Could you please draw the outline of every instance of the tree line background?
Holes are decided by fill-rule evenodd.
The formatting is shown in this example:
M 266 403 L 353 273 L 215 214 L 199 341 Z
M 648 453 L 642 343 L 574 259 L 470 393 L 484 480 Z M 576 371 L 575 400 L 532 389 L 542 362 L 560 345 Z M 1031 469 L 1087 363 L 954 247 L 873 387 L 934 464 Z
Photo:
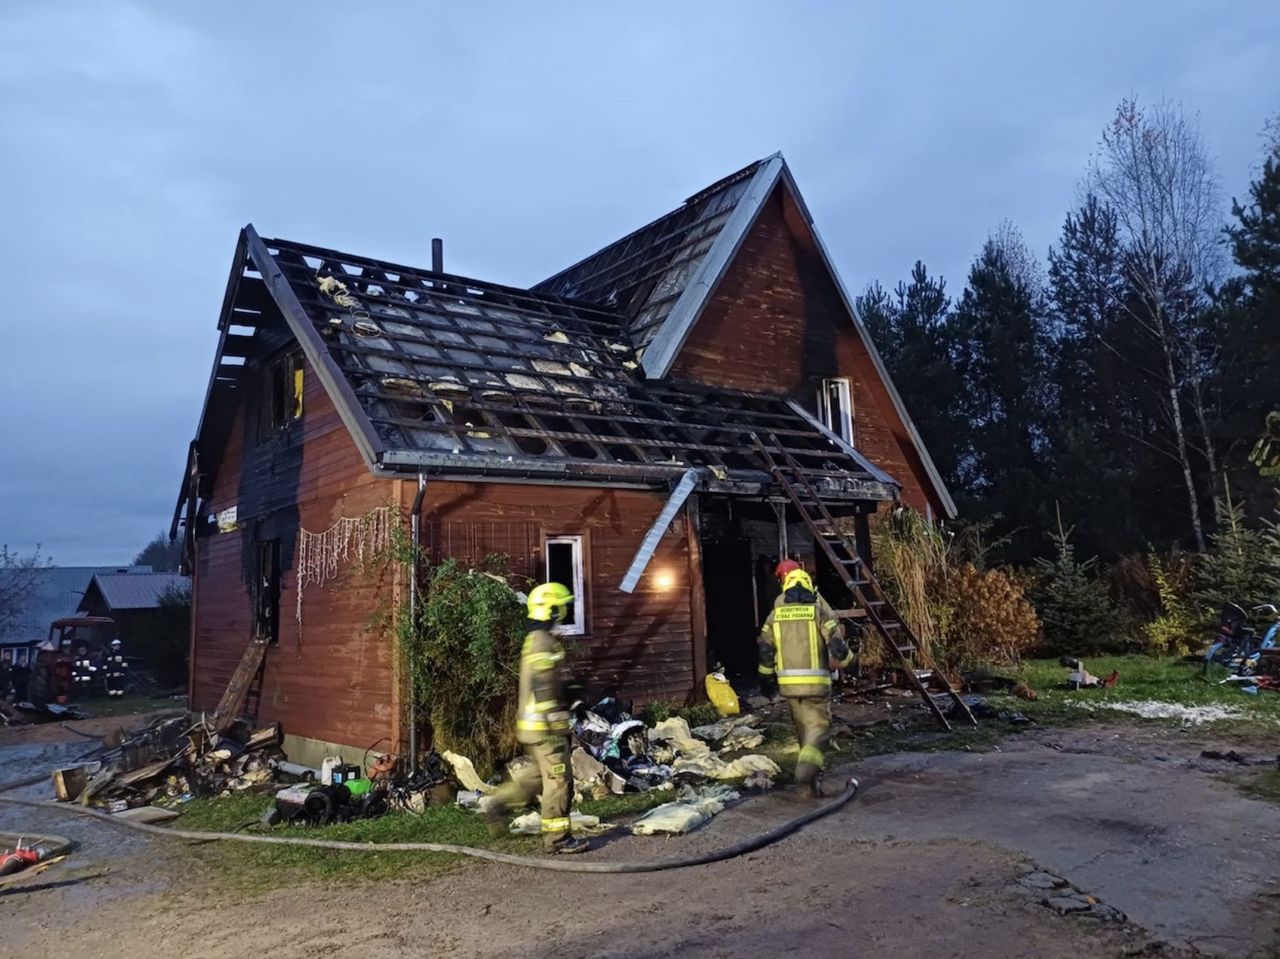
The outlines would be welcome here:
M 1033 599 L 1051 646 L 1076 647 L 1103 634 L 1141 636 L 1163 617 L 1182 615 L 1177 632 L 1188 632 L 1224 600 L 1280 603 L 1280 533 L 1275 526 L 1278 481 L 1258 469 L 1268 453 L 1263 435 L 1268 413 L 1280 409 L 1280 117 L 1263 128 L 1256 176 L 1228 203 L 1194 118 L 1174 103 L 1147 108 L 1125 99 L 1101 133 L 1097 151 L 1084 169 L 1074 208 L 1065 212 L 1059 236 L 1042 258 L 1027 247 L 1013 223 L 998 224 L 975 258 L 958 296 L 921 261 L 892 288 L 873 282 L 858 299 L 858 308 L 928 448 L 960 507 L 966 562 L 1003 571 Z

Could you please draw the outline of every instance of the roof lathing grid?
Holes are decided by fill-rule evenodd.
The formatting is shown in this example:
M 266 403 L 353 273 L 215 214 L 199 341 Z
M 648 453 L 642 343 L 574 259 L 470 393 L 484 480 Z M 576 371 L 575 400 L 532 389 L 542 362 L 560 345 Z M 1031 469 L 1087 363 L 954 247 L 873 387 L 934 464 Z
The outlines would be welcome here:
M 817 431 L 795 415 L 781 398 L 644 383 L 635 376 L 636 360 L 616 315 L 581 303 L 272 240 L 266 244 L 388 448 L 458 454 L 460 466 L 468 457 L 551 458 L 587 464 L 644 467 L 706 466 L 718 470 L 758 470 L 746 451 L 748 433 L 773 434 L 810 471 L 844 477 L 864 475 Z
M 663 324 L 745 192 L 759 163 L 746 167 L 687 200 L 683 206 L 614 243 L 572 267 L 536 285 L 533 290 L 572 297 L 617 309 L 627 317 L 633 345 L 642 353 Z

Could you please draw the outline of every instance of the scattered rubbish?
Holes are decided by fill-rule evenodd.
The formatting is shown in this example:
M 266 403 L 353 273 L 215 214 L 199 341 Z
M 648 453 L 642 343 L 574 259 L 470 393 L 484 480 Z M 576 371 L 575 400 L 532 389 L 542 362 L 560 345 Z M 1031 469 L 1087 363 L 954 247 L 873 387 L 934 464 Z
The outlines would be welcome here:
M 691 831 L 709 820 L 741 797 L 739 793 L 731 787 L 721 785 L 695 790 L 690 787 L 683 788 L 677 800 L 654 808 L 631 824 L 631 832 L 636 835 L 652 835 L 656 834 L 679 835 Z
M 612 827 L 608 824 L 602 823 L 598 816 L 582 814 L 576 811 L 570 811 L 571 833 L 599 833 Z M 531 811 L 514 819 L 509 825 L 509 831 L 514 834 L 521 835 L 539 835 L 541 831 L 541 817 L 537 811 Z
M 1007 692 L 1017 697 L 1033 701 L 1037 699 L 1037 692 L 1024 682 L 1016 679 L 980 670 L 963 674 L 962 679 L 964 692 L 984 694 L 998 691 Z
M 763 744 L 766 738 L 764 733 L 760 730 L 745 726 L 739 726 L 728 733 L 722 741 L 719 750 L 722 754 L 728 752 L 753 749 Z
M 465 790 L 486 794 L 493 791 L 493 787 L 481 779 L 475 769 L 471 760 L 464 756 L 445 750 L 440 755 L 452 768 L 454 776 Z
M 359 306 L 359 301 L 349 294 L 347 285 L 330 274 L 319 279 L 318 285 L 321 292 L 331 297 L 334 303 L 339 306 L 350 309 Z
M 76 707 L 54 703 L 45 703 L 37 705 L 26 701 L 13 703 L 13 709 L 23 714 L 36 723 L 88 719 L 91 715 Z
M 1190 706 L 1179 704 L 1151 701 L 1112 701 L 1105 702 L 1069 700 L 1073 706 L 1091 711 L 1105 710 L 1128 713 L 1149 719 L 1171 719 L 1180 721 L 1183 725 L 1196 726 L 1217 721 L 1240 718 L 1247 715 L 1246 711 L 1234 706 L 1210 705 Z
M 1003 710 L 992 707 L 983 697 L 965 696 L 964 700 L 972 715 L 978 719 L 1003 721 L 1013 725 L 1033 725 L 1034 721 L 1018 710 Z M 953 704 L 948 713 L 949 718 L 956 719 L 963 717 L 963 713 L 958 706 Z
M 741 784 L 742 788 L 749 791 L 766 791 L 771 790 L 774 786 L 774 781 L 768 774 L 762 771 L 755 771 L 746 777 Z
M 619 795 L 626 791 L 628 781 L 591 756 L 583 747 L 579 746 L 574 748 L 571 758 L 575 788 L 585 797 L 602 798 L 610 794 Z
M 694 728 L 690 731 L 692 735 L 713 743 L 719 743 L 731 734 L 734 730 L 746 727 L 753 727 L 759 723 L 759 717 L 753 714 L 744 714 L 722 719 L 715 723 Z
M 573 733 L 584 752 L 605 767 L 612 776 L 599 776 L 598 781 L 604 784 L 608 792 L 616 792 L 618 779 L 632 791 L 643 791 L 668 781 L 671 777 L 670 767 L 651 755 L 649 731 L 643 722 L 632 717 L 629 703 L 620 701 L 612 695 L 607 695 L 590 710 L 580 702 L 573 705 Z
M 281 771 L 277 765 L 284 757 L 280 751 L 281 731 L 278 725 L 255 729 L 243 723 L 229 723 L 225 733 L 218 733 L 210 723 L 201 722 L 191 725 L 185 717 L 160 718 L 146 728 L 124 739 L 96 764 L 58 770 L 53 777 L 55 791 L 60 799 L 101 806 L 115 812 L 159 802 L 182 801 L 193 796 L 212 797 L 269 785 Z
M 86 765 L 79 765 L 56 770 L 51 774 L 55 792 L 57 800 L 65 802 L 74 800 L 81 794 L 88 783 L 91 773 L 95 772 L 101 767 L 100 762 Z
M 709 753 L 703 756 L 681 757 L 676 760 L 672 767 L 674 775 L 677 779 L 685 778 L 727 780 L 744 778 L 754 773 L 763 773 L 771 777 L 777 776 L 781 770 L 773 760 L 761 754 L 749 754 L 727 762 L 715 755 Z
M 1064 656 L 1060 658 L 1060 665 L 1070 670 L 1064 688 L 1076 690 L 1083 688 L 1107 688 L 1115 686 L 1119 677 L 1118 671 L 1114 671 L 1105 679 L 1097 677 L 1087 671 L 1082 661 L 1076 658 Z

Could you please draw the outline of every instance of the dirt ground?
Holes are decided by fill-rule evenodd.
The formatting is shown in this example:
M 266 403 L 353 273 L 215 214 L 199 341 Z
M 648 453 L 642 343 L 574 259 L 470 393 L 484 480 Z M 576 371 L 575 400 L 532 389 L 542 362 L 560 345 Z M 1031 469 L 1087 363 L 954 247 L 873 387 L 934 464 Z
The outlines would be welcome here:
M 1223 741 L 1196 732 L 1124 726 L 1024 732 L 985 752 L 892 753 L 831 772 L 857 775 L 863 788 L 855 803 L 770 848 L 721 864 L 636 876 L 563 875 L 473 862 L 430 882 L 288 887 L 247 899 L 206 886 L 191 870 L 182 845 L 51 812 L 0 806 L 0 830 L 45 829 L 81 843 L 71 858 L 32 883 L 0 892 L 4 954 L 27 957 L 224 957 L 254 954 L 326 955 L 355 948 L 366 957 L 729 957 L 783 950 L 807 956 L 983 957 L 1280 956 L 1280 807 L 1244 796 L 1233 781 L 1250 773 L 1237 765 L 1199 758 L 1209 746 L 1274 757 L 1277 738 Z M 732 807 L 697 833 L 678 839 L 623 837 L 590 854 L 600 860 L 656 859 L 714 848 L 769 828 L 795 814 L 796 807 L 770 795 Z M 1049 871 L 1128 916 L 1124 922 L 1058 915 L 1018 879 L 1034 869 Z M 13 779 L 84 752 L 88 740 L 64 732 L 62 741 L 35 743 L 0 735 L 0 780 Z

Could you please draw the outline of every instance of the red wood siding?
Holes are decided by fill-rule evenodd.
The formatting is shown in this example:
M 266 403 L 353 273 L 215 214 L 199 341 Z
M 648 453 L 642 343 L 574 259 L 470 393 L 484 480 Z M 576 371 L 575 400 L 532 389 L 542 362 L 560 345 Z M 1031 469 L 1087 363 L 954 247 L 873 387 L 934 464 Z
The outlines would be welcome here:
M 510 542 L 526 542 L 520 530 L 527 526 L 537 531 L 531 555 L 513 556 L 513 567 L 543 576 L 541 539 L 556 535 L 584 535 L 587 567 L 587 635 L 573 638 L 575 667 L 587 674 L 594 695 L 613 685 L 622 696 L 642 703 L 657 699 L 685 702 L 695 690 L 695 661 L 691 618 L 689 552 L 683 515 L 670 527 L 634 594 L 625 594 L 617 588 L 642 539 L 666 500 L 664 495 L 649 492 L 550 485 L 473 484 L 430 481 L 422 510 L 425 541 L 427 529 L 468 530 L 465 540 L 458 540 L 455 552 L 481 556 L 488 551 L 506 551 Z M 673 573 L 676 586 L 665 591 L 655 588 L 655 573 Z
M 318 379 L 308 366 L 304 373 L 303 416 L 278 437 L 258 442 L 253 389 L 247 391 L 214 485 L 209 506 L 215 512 L 236 505 L 241 530 L 198 537 L 193 622 L 192 708 L 210 711 L 216 704 L 250 637 L 253 615 L 250 588 L 254 539 L 281 539 L 282 581 L 278 645 L 268 650 L 260 696 L 251 696 L 247 707 L 261 721 L 280 721 L 287 733 L 360 747 L 399 733 L 399 700 L 393 640 L 373 623 L 379 611 L 391 611 L 394 589 L 392 568 L 376 576 L 349 569 L 335 581 L 305 590 L 301 628 L 297 620 L 295 563 L 298 527 L 318 533 L 343 516 L 358 517 L 373 507 L 393 504 L 400 495 L 397 481 L 375 478 L 368 470 Z
M 670 375 L 672 379 L 792 396 L 813 409 L 818 385 L 824 377 L 848 377 L 853 381 L 856 446 L 903 485 L 903 499 L 922 511 L 927 503 L 941 516 L 942 508 L 906 430 L 819 254 L 812 233 L 781 185 L 769 199 L 717 290 L 676 359 Z

